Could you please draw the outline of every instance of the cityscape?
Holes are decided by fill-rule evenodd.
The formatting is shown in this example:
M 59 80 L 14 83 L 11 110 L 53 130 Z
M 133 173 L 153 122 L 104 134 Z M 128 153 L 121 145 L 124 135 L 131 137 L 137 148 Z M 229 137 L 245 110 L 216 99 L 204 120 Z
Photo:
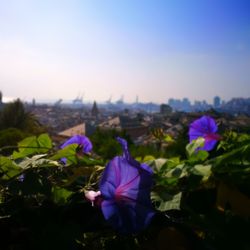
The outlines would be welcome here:
M 181 100 L 171 98 L 167 102 L 162 104 L 134 102 L 135 103 L 125 103 L 122 98 L 115 102 L 108 101 L 104 103 L 98 103 L 94 101 L 93 103 L 84 103 L 83 98 L 77 97 L 70 103 L 64 103 L 61 98 L 53 103 L 36 103 L 35 99 L 30 103 L 24 103 L 25 109 L 36 117 L 41 125 L 45 126 L 50 134 L 53 135 L 56 141 L 61 142 L 67 138 L 77 134 L 83 134 L 90 136 L 98 128 L 105 131 L 109 130 L 126 131 L 135 144 L 153 144 L 155 139 L 151 132 L 154 129 L 161 129 L 164 134 L 169 134 L 175 139 L 191 121 L 202 114 L 211 114 L 217 121 L 221 128 L 226 128 L 234 130 L 245 130 L 249 129 L 250 119 L 250 98 L 234 98 L 227 102 L 221 100 L 219 96 L 215 96 L 212 104 L 209 104 L 205 101 L 196 101 L 192 104 L 187 97 Z M 1 100 L 1 109 L 5 104 Z
M 250 250 L 250 83 L 250 0 L 79 0 L 70 1 L 0 0 L 0 98 L 0 250 L 178 250 Z

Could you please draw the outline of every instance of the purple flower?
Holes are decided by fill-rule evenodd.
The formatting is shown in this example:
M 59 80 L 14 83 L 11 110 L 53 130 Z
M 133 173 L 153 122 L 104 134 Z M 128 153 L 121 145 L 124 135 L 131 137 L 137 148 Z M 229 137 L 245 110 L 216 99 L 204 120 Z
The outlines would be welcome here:
M 78 144 L 80 149 L 81 153 L 89 153 L 92 149 L 92 144 L 88 137 L 87 137 L 83 135 L 75 135 L 62 144 L 60 148 L 63 148 L 71 144 Z M 66 159 L 64 158 L 62 158 L 61 161 L 65 163 L 66 163 Z
M 81 148 L 83 153 L 87 153 L 91 151 L 92 149 L 92 144 L 88 137 L 87 137 L 83 135 L 76 135 L 72 137 L 61 145 L 61 148 L 63 148 L 71 144 L 78 144 Z
M 21 174 L 18 178 L 19 181 L 23 182 L 25 178 L 25 174 Z
M 202 116 L 202 117 L 196 120 L 190 124 L 189 129 L 189 140 L 190 142 L 200 137 L 204 138 L 205 139 L 205 143 L 203 147 L 198 149 L 200 150 L 204 150 L 209 151 L 213 149 L 217 142 L 220 138 L 220 135 L 216 134 L 218 128 L 214 119 L 209 116 Z
M 150 222 L 155 213 L 152 207 L 150 196 L 150 192 L 152 185 L 152 170 L 148 165 L 140 163 L 133 159 L 129 153 L 126 140 L 121 138 L 117 138 L 123 149 L 123 156 L 116 156 L 108 163 L 101 177 L 100 184 L 100 189 L 103 200 L 101 204 L 102 211 L 105 218 L 115 229 L 122 233 L 135 233 L 145 228 Z

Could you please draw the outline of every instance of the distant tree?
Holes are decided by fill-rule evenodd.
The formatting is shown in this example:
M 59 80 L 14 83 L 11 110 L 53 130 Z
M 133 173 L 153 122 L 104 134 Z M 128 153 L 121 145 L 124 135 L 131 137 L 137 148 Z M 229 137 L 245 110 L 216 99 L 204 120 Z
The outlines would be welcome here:
M 170 105 L 165 104 L 161 104 L 160 107 L 160 113 L 162 114 L 166 114 L 167 115 L 172 113 L 172 109 Z
M 90 137 L 91 140 L 93 144 L 94 153 L 95 152 L 106 160 L 111 160 L 114 156 L 122 154 L 122 152 L 121 148 L 119 144 L 116 140 L 116 137 L 119 136 L 125 138 L 128 142 L 130 152 L 133 157 L 141 157 L 143 158 L 148 155 L 152 155 L 156 157 L 157 157 L 161 156 L 163 152 L 160 152 L 153 144 L 147 145 L 135 145 L 132 141 L 130 137 L 126 134 L 126 131 L 107 130 L 103 130 L 97 129 Z
M 143 159 L 147 156 L 153 156 L 157 158 L 158 157 L 162 156 L 162 152 L 158 151 L 155 145 L 151 144 L 146 144 L 148 145 L 132 145 L 130 150 L 131 154 L 134 158 L 139 157 L 141 157 Z
M 4 106 L 0 114 L 0 128 L 1 130 L 9 128 L 16 128 L 26 132 L 28 132 L 32 134 L 36 134 L 40 133 L 44 131 L 44 128 L 42 127 L 34 116 L 34 115 L 26 111 L 24 106 L 20 99 L 18 99 L 14 101 L 5 105 Z
M 179 156 L 183 159 L 186 157 L 186 151 L 185 149 L 187 144 L 189 143 L 188 138 L 188 128 L 189 127 L 185 126 L 184 127 L 179 133 L 176 139 L 175 139 L 173 143 L 169 144 L 165 149 L 164 156 L 168 158 Z
M 1 129 L 4 129 L 12 127 L 17 128 L 24 128 L 25 124 L 26 116 L 23 104 L 22 103 L 18 98 L 17 100 L 11 103 L 6 104 L 3 109 L 1 115 L 1 122 L 0 120 Z
M 8 129 L 0 130 L 0 150 L 1 148 L 0 154 L 6 155 L 11 154 L 18 142 L 25 138 L 28 134 L 16 128 L 6 128 Z M 13 148 L 11 148 L 12 146 L 13 146 Z
M 96 129 L 96 130 L 90 137 L 91 142 L 93 143 L 93 147 L 94 151 L 95 152 L 106 160 L 110 160 L 111 159 L 115 156 L 121 154 L 122 152 L 121 148 L 119 144 L 116 140 L 116 137 L 119 136 L 125 138 L 128 142 L 129 144 L 133 143 L 129 137 L 124 131 L 108 130 L 104 130 Z

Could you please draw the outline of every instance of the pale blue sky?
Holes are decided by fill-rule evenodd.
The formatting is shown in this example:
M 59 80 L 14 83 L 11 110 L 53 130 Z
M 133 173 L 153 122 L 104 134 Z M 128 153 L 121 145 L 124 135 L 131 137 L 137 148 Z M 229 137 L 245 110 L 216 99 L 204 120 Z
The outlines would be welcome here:
M 245 0 L 61 0 L 0 0 L 0 89 L 6 97 L 18 97 L 29 102 L 33 97 L 38 100 L 51 99 L 73 100 L 78 94 L 83 94 L 86 100 L 106 101 L 112 94 L 114 102 L 123 95 L 126 102 L 134 102 L 137 94 L 140 101 L 146 102 L 151 101 L 159 103 L 167 102 L 168 98 L 180 98 L 187 97 L 193 100 L 206 100 L 211 103 L 213 97 L 217 95 L 226 100 L 236 97 L 250 97 L 250 0 Z

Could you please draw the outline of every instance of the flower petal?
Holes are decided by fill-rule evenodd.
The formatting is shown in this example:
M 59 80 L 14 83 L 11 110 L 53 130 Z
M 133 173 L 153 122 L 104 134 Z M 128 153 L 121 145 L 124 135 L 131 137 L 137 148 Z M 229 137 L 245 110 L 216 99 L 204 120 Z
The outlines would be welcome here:
M 108 163 L 102 175 L 100 182 L 100 189 L 103 198 L 102 209 L 104 216 L 114 228 L 123 233 L 129 233 L 136 232 L 145 228 L 149 223 L 155 212 L 152 207 L 150 196 L 150 194 L 152 183 L 152 171 L 147 164 L 141 164 L 133 159 L 130 155 L 127 147 L 127 143 L 123 138 L 118 138 L 118 140 L 121 144 L 123 148 L 123 156 L 117 156 Z
M 104 200 L 102 203 L 102 211 L 106 220 L 110 223 L 110 225 L 121 233 L 127 234 L 128 233 L 135 233 L 144 229 L 148 226 L 151 220 L 155 213 L 152 208 L 141 204 L 136 201 L 127 203 L 128 202 L 118 203 L 114 201 L 109 201 Z
M 91 151 L 93 147 L 91 142 L 88 137 L 84 136 L 80 136 L 80 144 L 83 145 L 83 152 L 86 153 L 87 153 Z
M 71 144 L 77 144 L 83 146 L 82 151 L 84 152 L 82 153 L 87 153 L 91 151 L 92 149 L 92 144 L 88 137 L 87 137 L 83 135 L 76 135 L 72 137 L 61 145 L 61 148 L 63 148 Z
M 189 140 L 190 142 L 198 138 L 199 137 L 203 137 L 205 140 L 205 145 L 201 148 L 198 149 L 203 150 L 209 151 L 213 149 L 217 142 L 219 138 L 219 135 L 217 134 L 216 133 L 218 129 L 218 128 L 214 119 L 209 116 L 202 116 L 202 117 L 196 120 L 190 124 L 189 129 Z
M 212 140 L 214 141 L 206 141 L 204 147 L 201 149 L 204 150 L 209 151 L 213 149 L 215 146 L 217 142 L 218 141 Z

